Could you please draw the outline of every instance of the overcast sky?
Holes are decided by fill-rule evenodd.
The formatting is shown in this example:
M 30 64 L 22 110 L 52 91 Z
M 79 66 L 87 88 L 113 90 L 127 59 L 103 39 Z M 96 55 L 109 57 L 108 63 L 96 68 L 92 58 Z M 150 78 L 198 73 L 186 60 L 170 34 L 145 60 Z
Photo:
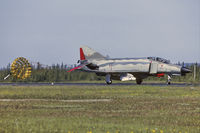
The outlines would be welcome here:
M 28 58 L 31 62 L 38 62 L 49 65 L 56 63 L 75 64 L 79 58 L 79 47 L 82 45 L 87 45 L 105 55 L 109 55 L 111 57 L 136 57 L 157 56 L 169 59 L 173 62 L 181 61 L 188 62 L 200 62 L 200 0 L 0 0 L 0 68 L 4 67 L 18 57 L 21 56 Z

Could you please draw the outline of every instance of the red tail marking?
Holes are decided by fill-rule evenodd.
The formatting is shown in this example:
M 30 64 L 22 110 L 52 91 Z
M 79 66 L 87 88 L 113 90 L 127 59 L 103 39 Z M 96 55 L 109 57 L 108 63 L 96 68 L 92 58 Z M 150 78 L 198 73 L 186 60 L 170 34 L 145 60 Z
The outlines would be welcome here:
M 80 48 L 80 60 L 85 60 L 85 56 L 82 48 Z
M 159 77 L 163 77 L 164 75 L 164 73 L 160 73 L 155 76 Z

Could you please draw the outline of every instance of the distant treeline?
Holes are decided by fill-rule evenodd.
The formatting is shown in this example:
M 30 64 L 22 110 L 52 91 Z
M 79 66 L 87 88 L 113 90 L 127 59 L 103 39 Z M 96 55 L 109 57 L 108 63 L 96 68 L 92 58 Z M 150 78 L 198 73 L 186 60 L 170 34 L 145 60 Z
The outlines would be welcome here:
M 32 65 L 32 72 L 31 77 L 27 78 L 29 79 L 21 80 L 17 79 L 11 76 L 5 81 L 3 80 L 5 76 L 9 74 L 10 72 L 10 64 L 6 67 L 8 68 L 2 68 L 0 71 L 0 81 L 3 82 L 41 82 L 60 82 L 71 81 L 88 80 L 88 81 L 95 80 L 101 80 L 102 78 L 103 77 L 99 77 L 94 73 L 89 73 L 83 72 L 79 70 L 71 72 L 67 72 L 67 70 L 72 69 L 70 68 L 77 66 L 75 65 L 69 65 L 71 66 L 60 64 L 54 64 L 51 66 L 44 66 L 39 63 L 36 64 L 38 65 Z
M 67 72 L 67 70 L 68 70 L 75 66 L 76 65 L 70 66 L 65 65 L 61 64 L 58 64 L 50 66 L 43 66 L 39 63 L 35 64 L 37 65 L 32 66 L 33 68 L 31 77 L 23 81 L 15 78 L 11 76 L 7 79 L 4 81 L 3 78 L 10 73 L 10 65 L 7 66 L 7 68 L 4 68 L 0 69 L 0 82 L 59 82 L 76 81 L 84 81 L 82 80 L 91 81 L 103 80 L 106 78 L 97 76 L 95 73 L 90 73 L 79 71 Z M 172 81 L 185 82 L 200 82 L 200 65 L 198 64 L 193 64 L 191 63 L 186 65 L 184 65 L 192 70 L 192 73 L 186 74 L 186 76 L 174 76 L 172 80 Z M 167 76 L 163 77 L 157 78 L 159 77 L 148 77 L 146 80 L 163 81 L 167 79 Z M 194 74 L 193 69 L 194 71 L 194 65 L 196 65 L 196 77 L 194 81 Z M 185 64 L 180 64 L 183 65 Z

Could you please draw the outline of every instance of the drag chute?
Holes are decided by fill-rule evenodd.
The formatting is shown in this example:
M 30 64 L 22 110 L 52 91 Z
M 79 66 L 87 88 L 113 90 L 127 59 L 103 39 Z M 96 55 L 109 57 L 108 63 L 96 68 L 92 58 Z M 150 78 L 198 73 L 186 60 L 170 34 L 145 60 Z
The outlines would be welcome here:
M 23 57 L 19 57 L 17 58 L 12 62 L 10 70 L 10 74 L 5 77 L 4 80 L 8 78 L 10 75 L 18 79 L 22 79 L 23 80 L 31 76 L 32 70 L 31 66 L 27 59 Z

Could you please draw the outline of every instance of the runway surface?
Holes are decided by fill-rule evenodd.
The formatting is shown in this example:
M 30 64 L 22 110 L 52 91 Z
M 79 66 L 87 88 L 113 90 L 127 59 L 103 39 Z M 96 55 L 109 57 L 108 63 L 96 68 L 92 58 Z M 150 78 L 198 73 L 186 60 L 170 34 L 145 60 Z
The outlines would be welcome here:
M 110 85 L 108 85 L 105 83 L 52 83 L 54 84 L 50 83 L 0 83 L 0 86 L 5 86 L 9 85 L 14 86 L 53 86 L 51 85 L 56 86 L 129 86 L 131 85 L 134 86 L 138 84 L 134 83 L 114 83 Z M 175 86 L 180 87 L 189 86 L 193 86 L 193 84 L 187 83 L 173 83 L 169 85 L 168 85 L 165 83 L 143 83 L 140 85 L 151 86 Z M 195 85 L 198 86 L 200 86 L 200 84 Z

